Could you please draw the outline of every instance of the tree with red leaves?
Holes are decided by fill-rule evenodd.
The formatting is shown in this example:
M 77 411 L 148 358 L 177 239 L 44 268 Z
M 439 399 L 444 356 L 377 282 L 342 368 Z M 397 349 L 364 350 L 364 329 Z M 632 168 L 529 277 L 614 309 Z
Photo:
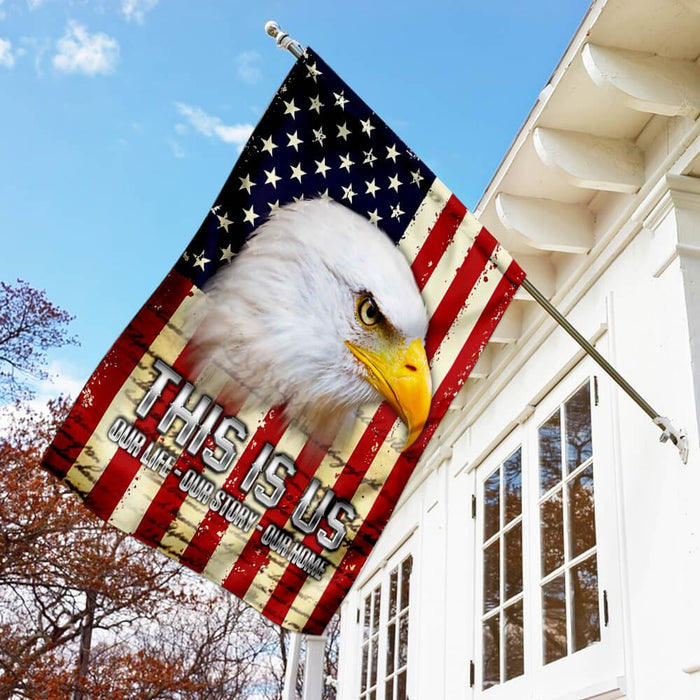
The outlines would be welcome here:
M 289 636 L 238 599 L 101 521 L 84 507 L 64 484 L 39 467 L 41 456 L 69 410 L 69 401 L 60 397 L 41 411 L 22 401 L 32 394 L 28 378 L 45 376 L 46 351 L 75 341 L 66 332 L 70 316 L 22 281 L 15 286 L 0 283 L 0 400 L 15 399 L 12 424 L 0 434 L 0 698 L 96 699 L 265 698 L 280 700 L 286 662 L 285 647 Z M 329 685 L 323 698 L 336 696 Z M 335 647 L 328 658 L 334 665 Z
M 73 319 L 68 313 L 48 300 L 44 291 L 33 288 L 24 280 L 17 280 L 16 285 L 0 282 L 0 403 L 10 400 L 27 399 L 32 393 L 28 380 L 46 378 L 46 352 L 51 349 L 77 343 L 76 339 L 67 333 L 67 324 Z

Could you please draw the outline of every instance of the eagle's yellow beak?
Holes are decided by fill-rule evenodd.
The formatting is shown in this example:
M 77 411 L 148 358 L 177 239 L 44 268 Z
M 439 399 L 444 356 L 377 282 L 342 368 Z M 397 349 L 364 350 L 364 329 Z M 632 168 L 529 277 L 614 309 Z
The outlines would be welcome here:
M 408 428 L 408 434 L 403 450 L 411 446 L 421 433 L 429 414 L 432 392 L 430 369 L 422 341 L 417 338 L 408 344 L 401 346 L 393 346 L 385 352 L 376 353 L 348 341 L 344 342 L 355 357 L 363 364 L 367 371 L 367 380 L 391 405 Z

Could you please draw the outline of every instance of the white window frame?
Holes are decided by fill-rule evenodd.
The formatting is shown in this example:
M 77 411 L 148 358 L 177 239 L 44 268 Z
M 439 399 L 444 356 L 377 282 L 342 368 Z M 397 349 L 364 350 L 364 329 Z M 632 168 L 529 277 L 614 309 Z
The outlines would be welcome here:
M 531 696 L 547 700 L 551 698 L 593 696 L 600 689 L 616 686 L 617 679 L 624 675 L 622 632 L 623 626 L 619 558 L 619 537 L 613 442 L 613 409 L 610 397 L 610 382 L 591 360 L 584 359 L 551 389 L 537 405 L 531 415 L 508 436 L 475 470 L 475 492 L 477 500 L 477 514 L 475 551 L 475 602 L 474 631 L 475 667 L 473 697 L 488 700 L 517 700 Z M 596 542 L 599 594 L 600 642 L 545 665 L 543 658 L 542 621 L 539 465 L 538 429 L 556 409 L 573 395 L 586 380 L 590 381 L 595 501 Z M 482 691 L 483 543 L 483 492 L 485 480 L 521 445 L 522 453 L 523 567 L 524 675 Z M 605 624 L 605 597 L 609 614 Z
M 406 693 L 408 699 L 415 696 L 413 689 L 416 663 L 414 650 L 415 644 L 417 617 L 416 610 L 417 604 L 416 575 L 417 561 L 411 538 L 396 549 L 377 571 L 366 580 L 358 592 L 358 605 L 359 613 L 357 621 L 357 671 L 355 675 L 356 690 L 351 697 L 359 700 L 362 693 L 362 660 L 364 613 L 365 598 L 375 590 L 377 586 L 381 586 L 376 700 L 386 700 L 385 685 L 387 677 L 387 653 L 388 649 L 387 638 L 389 615 L 389 601 L 391 572 L 397 567 L 401 567 L 403 561 L 409 556 L 413 558 L 411 574 L 409 582 L 408 624 L 407 677 Z M 398 656 L 398 644 L 394 653 Z M 400 600 L 400 586 L 397 594 Z
M 503 700 L 521 700 L 526 697 L 528 666 L 529 662 L 528 631 L 529 582 L 527 560 L 530 547 L 527 523 L 528 484 L 526 478 L 526 454 L 522 443 L 523 431 L 519 425 L 475 471 L 476 477 L 475 493 L 476 497 L 475 560 L 475 597 L 476 607 L 474 617 L 474 698 L 496 698 Z M 521 456 L 521 475 L 522 491 L 521 496 L 522 518 L 523 585 L 524 659 L 524 674 L 518 677 L 483 691 L 483 593 L 484 493 L 484 483 L 519 447 L 522 451 Z M 503 669 L 504 658 L 501 652 L 500 659 L 501 669 Z M 501 637 L 500 641 L 502 649 L 503 641 Z M 499 530 L 503 529 L 502 521 Z M 501 563 L 503 558 L 501 551 Z

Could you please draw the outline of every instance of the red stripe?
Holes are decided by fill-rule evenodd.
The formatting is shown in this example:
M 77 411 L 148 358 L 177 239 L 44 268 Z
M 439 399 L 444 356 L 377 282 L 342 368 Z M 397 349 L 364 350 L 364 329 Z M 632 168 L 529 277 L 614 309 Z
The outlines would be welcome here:
M 61 478 L 65 476 L 79 456 L 117 393 L 186 296 L 192 293 L 193 285 L 189 279 L 172 270 L 120 336 L 108 352 L 83 389 L 71 411 L 42 460 L 44 466 Z
M 271 523 L 283 529 L 303 492 L 303 487 L 307 486 L 327 452 L 309 439 L 295 460 L 297 471 L 295 478 L 289 480 L 287 489 L 277 507 L 266 512 L 261 523 L 263 530 Z M 242 599 L 260 569 L 270 561 L 270 549 L 261 543 L 262 532 L 255 531 L 241 552 L 234 566 L 222 586 Z
M 453 239 L 457 229 L 466 215 L 467 209 L 455 196 L 451 195 L 433 227 L 423 242 L 420 250 L 411 266 L 419 290 L 423 289 L 443 254 Z
M 108 520 L 123 497 L 141 467 L 140 461 L 122 449 L 118 449 L 85 499 L 85 505 L 103 519 Z M 147 443 L 162 439 L 157 426 L 171 402 L 184 385 L 184 381 L 177 386 L 170 382 L 147 416 L 134 422 L 135 427 L 146 435 Z M 188 352 L 192 345 L 191 340 L 185 347 L 171 367 L 186 380 L 192 369 L 193 365 L 192 355 Z M 148 358 L 146 362 L 151 363 L 155 360 Z
M 518 265 L 513 262 L 496 288 L 473 330 L 447 375 L 436 392 L 439 400 L 433 404 L 428 425 L 418 440 L 410 450 L 399 457 L 361 527 L 318 601 L 303 631 L 310 634 L 321 634 L 340 604 L 364 564 L 390 516 L 412 472 L 416 462 L 439 425 L 452 398 L 461 387 L 516 291 L 524 275 Z
M 239 487 L 249 468 L 265 442 L 276 444 L 286 429 L 288 424 L 280 407 L 272 407 L 228 475 L 222 487 L 227 492 L 240 500 L 246 496 Z M 229 524 L 225 517 L 208 509 L 179 561 L 201 574 L 218 545 Z
M 350 499 L 358 488 L 378 451 L 396 420 L 395 411 L 386 403 L 382 403 L 367 427 L 335 483 L 331 486 L 339 499 Z M 281 624 L 298 592 L 306 579 L 306 575 L 298 568 L 292 565 L 288 565 L 264 609 L 262 613 L 275 622 Z M 320 553 L 322 549 L 318 544 L 313 534 L 303 538 L 303 544 Z
M 440 302 L 431 317 L 425 343 L 427 357 L 432 361 L 433 357 L 465 303 L 472 290 L 483 273 L 489 258 L 498 243 L 482 228 L 459 268 Z
M 200 473 L 204 470 L 201 454 L 206 447 L 213 449 L 215 445 L 213 437 L 209 436 L 203 444 L 198 454 L 193 456 L 186 451 L 181 453 L 172 470 L 167 474 L 154 498 L 149 505 L 138 527 L 134 533 L 135 537 L 151 546 L 158 547 L 169 526 L 176 517 L 182 504 L 187 497 L 187 493 L 179 488 L 180 477 L 174 473 L 175 467 L 183 474 L 192 469 Z M 228 391 L 224 387 L 214 401 L 225 407 L 226 415 L 236 415 L 242 407 L 240 403 L 227 402 Z

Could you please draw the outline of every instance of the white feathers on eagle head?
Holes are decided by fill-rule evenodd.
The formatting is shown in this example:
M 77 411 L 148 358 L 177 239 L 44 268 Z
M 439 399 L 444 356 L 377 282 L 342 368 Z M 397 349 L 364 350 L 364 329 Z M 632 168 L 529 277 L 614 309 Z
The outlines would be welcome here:
M 332 200 L 316 199 L 283 206 L 254 233 L 231 263 L 217 271 L 206 289 L 206 317 L 197 332 L 198 363 L 214 361 L 235 380 L 233 385 L 272 406 L 285 404 L 286 415 L 322 442 L 332 437 L 343 424 L 350 421 L 361 404 L 386 399 L 408 427 L 406 447 L 418 437 L 427 419 L 431 397 L 430 373 L 424 346 L 427 323 L 425 307 L 406 259 L 386 235 L 359 215 Z

